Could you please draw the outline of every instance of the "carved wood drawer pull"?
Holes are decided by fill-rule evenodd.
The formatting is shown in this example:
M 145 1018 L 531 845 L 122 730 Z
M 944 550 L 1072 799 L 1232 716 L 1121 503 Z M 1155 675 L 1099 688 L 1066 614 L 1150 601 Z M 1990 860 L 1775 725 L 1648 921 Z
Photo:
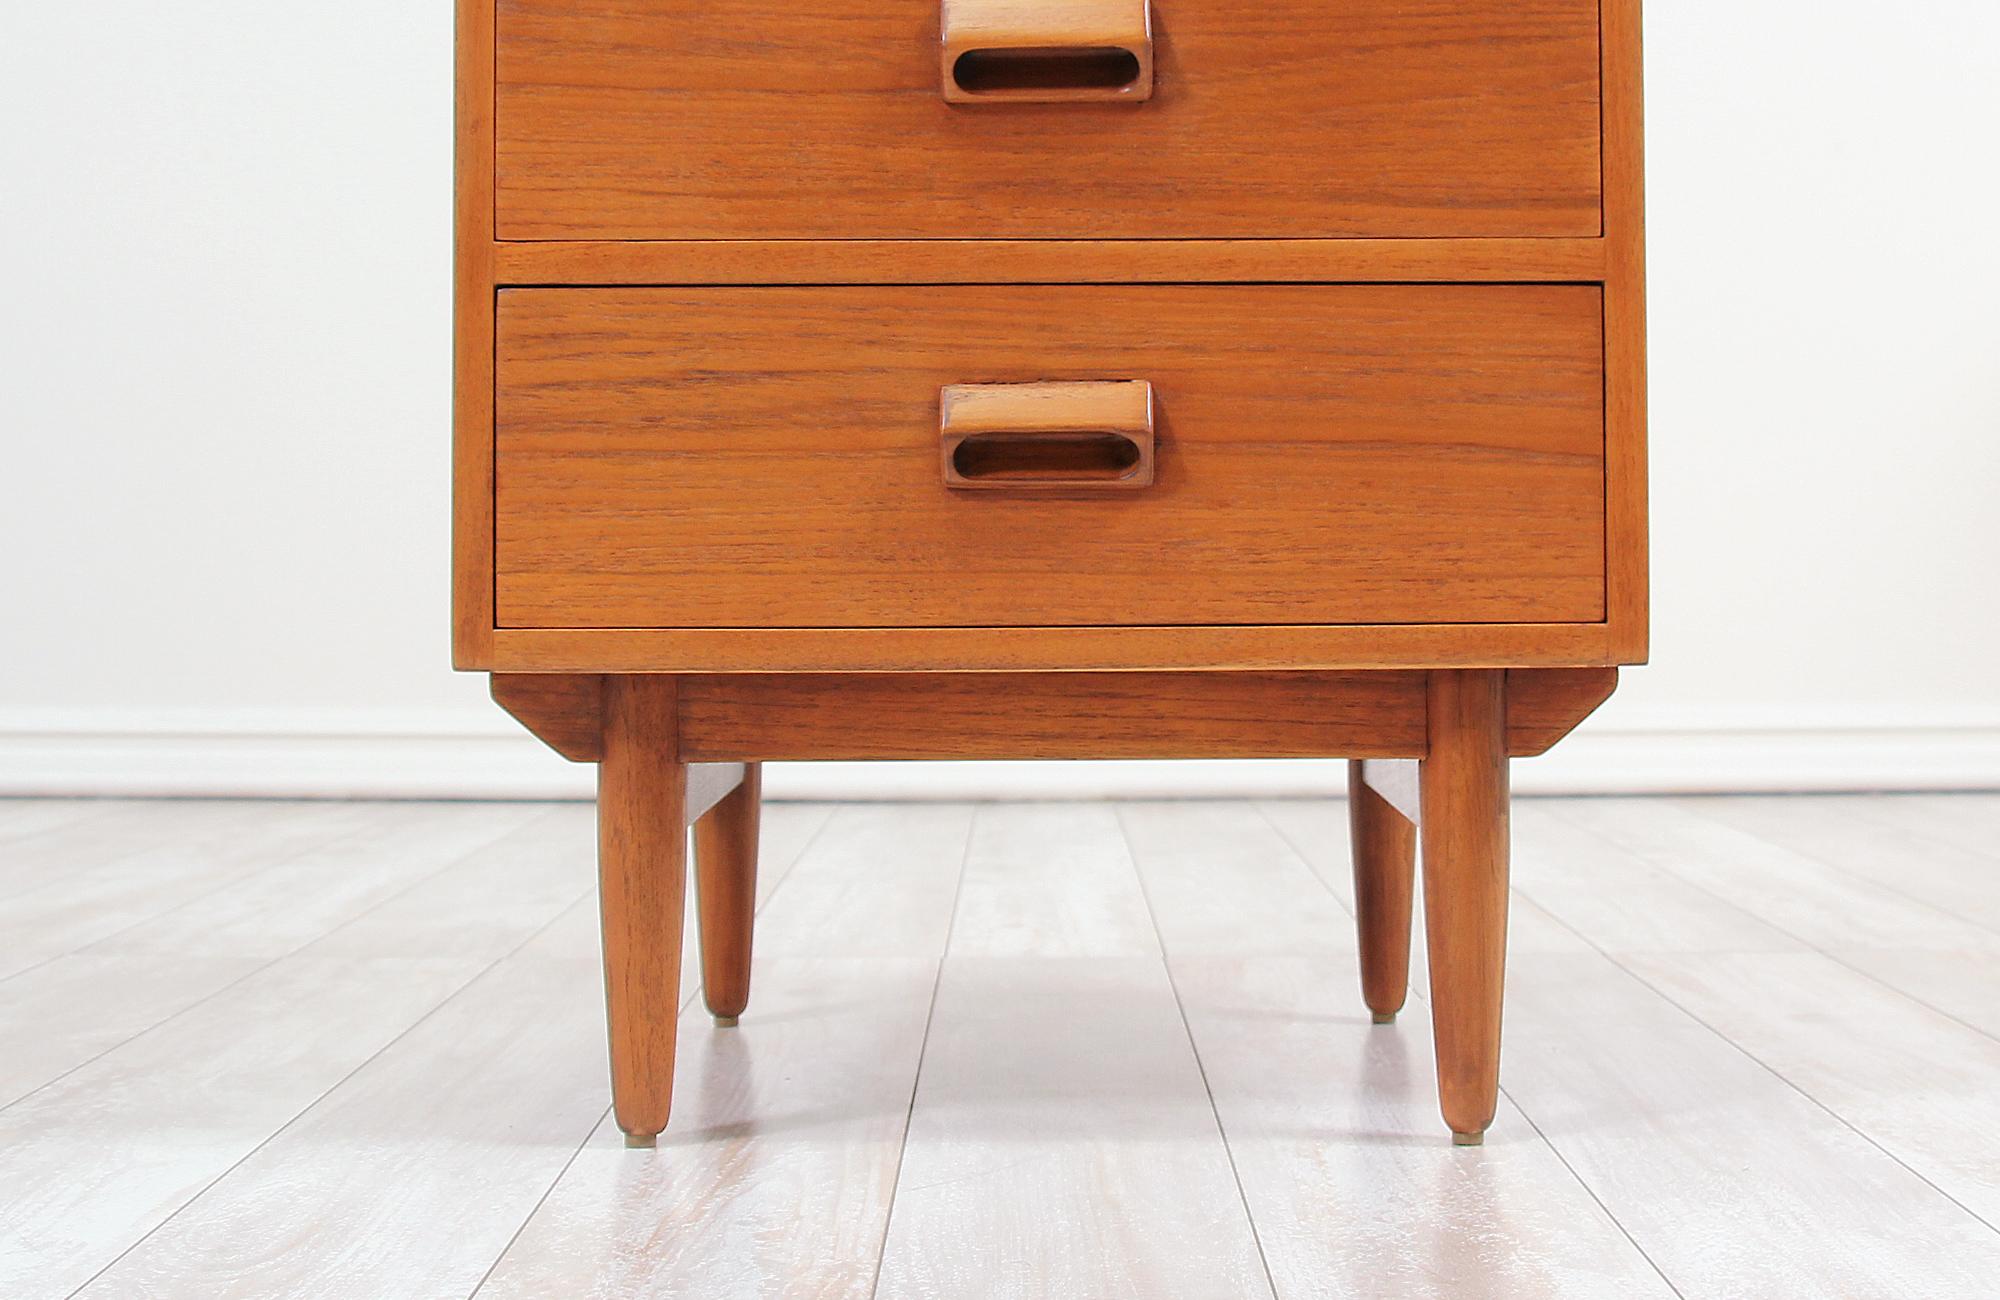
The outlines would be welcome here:
M 1143 381 L 1064 382 L 946 386 L 940 393 L 940 431 L 944 484 L 957 489 L 1024 491 L 1128 490 L 1147 487 L 1154 481 L 1154 422 L 1151 384 Z
M 944 98 L 951 103 L 1142 101 L 1152 96 L 1153 70 L 1149 0 L 942 0 L 942 84 Z

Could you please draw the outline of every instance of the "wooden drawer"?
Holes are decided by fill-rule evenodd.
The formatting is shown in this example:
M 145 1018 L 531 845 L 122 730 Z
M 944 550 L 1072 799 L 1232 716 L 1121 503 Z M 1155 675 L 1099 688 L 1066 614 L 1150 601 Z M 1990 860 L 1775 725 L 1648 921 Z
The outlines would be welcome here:
M 1408 237 L 1597 236 L 1600 232 L 1599 0 L 1156 0 L 1152 8 L 1151 97 L 1141 102 L 947 104 L 940 63 L 940 0 L 507 0 L 497 11 L 495 232 L 504 240 Z M 1031 16 L 1093 5 L 1002 5 Z
M 1595 286 L 1229 285 L 508 289 L 499 293 L 495 457 L 495 598 L 500 628 L 974 627 L 1597 622 L 1605 617 L 1605 462 L 1601 290 Z M 948 385 L 1145 380 L 1154 392 L 1156 478 L 1139 490 L 1037 493 L 953 491 L 940 470 L 939 394 Z

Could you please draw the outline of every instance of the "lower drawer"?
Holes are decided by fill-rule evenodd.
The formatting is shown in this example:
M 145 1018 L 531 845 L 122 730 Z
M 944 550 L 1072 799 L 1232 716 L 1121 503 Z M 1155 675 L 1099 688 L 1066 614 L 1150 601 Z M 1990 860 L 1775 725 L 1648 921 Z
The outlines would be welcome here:
M 1595 285 L 1026 286 L 514 289 L 499 293 L 495 453 L 495 609 L 502 628 L 944 627 L 1599 622 L 1605 613 L 1602 303 Z M 1155 436 L 1150 484 L 1055 491 L 1033 482 L 952 488 L 940 464 L 939 394 L 949 385 L 1116 380 L 1151 384 Z

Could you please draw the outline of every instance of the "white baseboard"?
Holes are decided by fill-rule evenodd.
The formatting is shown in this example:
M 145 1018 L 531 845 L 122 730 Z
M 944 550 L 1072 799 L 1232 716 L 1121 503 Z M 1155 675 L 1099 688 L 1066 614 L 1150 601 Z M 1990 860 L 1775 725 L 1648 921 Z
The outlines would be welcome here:
M 420 725 L 365 727 L 302 719 L 287 728 L 60 725 L 38 718 L 34 727 L 0 726 L 0 796 L 350 797 L 510 799 L 582 799 L 594 794 L 594 769 L 564 762 L 504 722 L 491 731 Z M 1577 794 L 2000 789 L 2000 726 L 1770 726 L 1622 729 L 1587 726 L 1546 756 L 1514 764 L 1514 789 L 1523 794 Z M 767 775 L 768 796 L 778 799 L 906 799 L 1291 797 L 1329 795 L 1345 788 L 1338 760 L 1227 762 L 774 764 Z

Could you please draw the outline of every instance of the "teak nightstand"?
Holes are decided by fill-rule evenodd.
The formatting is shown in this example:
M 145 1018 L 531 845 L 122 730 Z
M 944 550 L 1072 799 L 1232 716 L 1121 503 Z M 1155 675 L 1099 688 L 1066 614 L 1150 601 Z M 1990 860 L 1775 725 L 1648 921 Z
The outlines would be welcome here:
M 1386 1021 L 1405 1000 L 1416 839 L 1421 838 L 1442 1113 L 1458 1141 L 1477 1142 L 1496 1106 L 1508 873 L 1508 759 L 1544 751 L 1603 701 L 1647 644 L 1639 0 L 754 0 L 459 0 L 454 641 L 458 666 L 491 673 L 495 699 L 564 756 L 600 765 L 601 885 L 616 1117 L 635 1144 L 649 1143 L 669 1119 L 690 823 L 707 1006 L 729 1024 L 747 1003 L 762 760 L 1347 756 L 1365 1000 Z

